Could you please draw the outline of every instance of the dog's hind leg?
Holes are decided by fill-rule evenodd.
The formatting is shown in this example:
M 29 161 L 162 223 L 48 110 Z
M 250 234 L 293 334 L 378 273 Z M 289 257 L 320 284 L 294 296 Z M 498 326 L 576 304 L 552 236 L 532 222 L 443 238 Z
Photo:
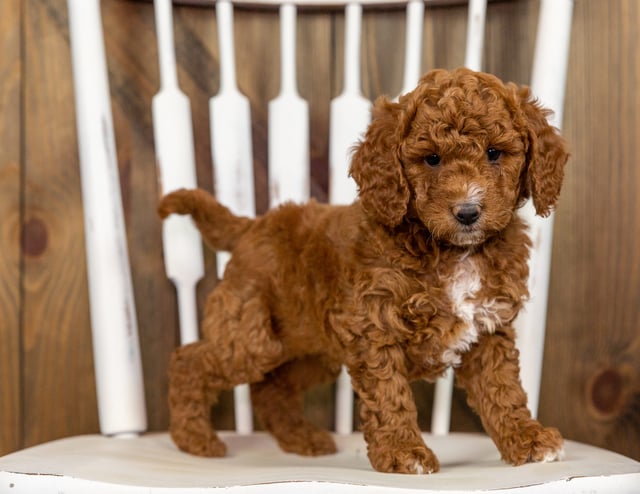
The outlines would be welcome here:
M 218 437 L 211 421 L 211 406 L 216 403 L 220 392 L 229 389 L 238 384 L 254 382 L 262 379 L 265 374 L 284 361 L 282 344 L 272 332 L 270 315 L 267 305 L 260 296 L 260 291 L 246 283 L 241 288 L 224 281 L 212 293 L 207 305 L 207 315 L 203 322 L 203 333 L 205 338 L 201 341 L 177 348 L 172 355 L 169 371 L 170 432 L 173 440 L 180 449 L 199 456 L 223 456 L 226 451 L 225 445 Z
M 340 370 L 340 363 L 328 362 L 320 356 L 310 356 L 305 358 L 289 361 L 266 375 L 263 381 L 251 385 L 252 399 L 254 411 L 262 424 L 276 439 L 283 450 L 307 456 L 314 456 L 335 453 L 336 447 L 332 437 L 327 431 L 319 428 L 307 420 L 303 414 L 303 392 L 313 385 L 335 380 Z
M 218 437 L 211 423 L 211 408 L 217 401 L 219 390 L 230 386 L 218 375 L 216 358 L 211 344 L 204 340 L 177 348 L 173 353 L 169 369 L 169 387 L 170 431 L 173 441 L 182 450 L 200 456 L 225 456 L 226 446 Z

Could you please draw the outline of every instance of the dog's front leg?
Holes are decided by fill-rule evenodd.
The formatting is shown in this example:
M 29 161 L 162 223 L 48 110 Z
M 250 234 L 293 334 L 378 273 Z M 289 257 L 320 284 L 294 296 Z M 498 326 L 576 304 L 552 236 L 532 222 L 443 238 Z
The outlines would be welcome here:
M 360 414 L 370 462 L 375 469 L 382 472 L 389 472 L 419 474 L 436 472 L 440 467 L 435 455 L 424 443 L 417 421 L 417 413 L 412 392 L 408 382 L 403 352 L 397 346 L 384 346 L 369 349 L 359 356 L 363 359 L 349 366 L 353 384 L 360 398 Z
M 519 355 L 515 345 L 514 331 L 510 328 L 504 328 L 491 335 L 483 335 L 478 342 L 463 357 L 461 366 L 456 369 L 457 382 L 466 389 L 468 403 L 479 415 L 486 431 L 492 438 L 506 462 L 517 465 L 529 462 L 556 461 L 562 457 L 563 440 L 557 428 L 544 428 L 538 421 L 533 419 L 527 405 L 527 398 L 520 381 L 519 372 Z

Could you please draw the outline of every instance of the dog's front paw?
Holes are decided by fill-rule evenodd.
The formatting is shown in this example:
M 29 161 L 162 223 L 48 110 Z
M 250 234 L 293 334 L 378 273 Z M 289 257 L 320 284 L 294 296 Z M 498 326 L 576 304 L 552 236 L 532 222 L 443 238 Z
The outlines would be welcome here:
M 550 427 L 546 428 L 537 422 L 533 421 L 527 425 L 517 429 L 511 437 L 503 438 L 501 450 L 502 456 L 505 461 L 514 465 L 521 465 L 528 462 L 551 462 L 560 460 L 564 458 L 563 439 L 559 431 L 555 428 Z
M 195 433 L 184 428 L 170 427 L 171 437 L 178 448 L 183 451 L 197 456 L 208 457 L 222 457 L 226 455 L 226 445 L 219 438 L 215 432 L 210 427 L 204 428 Z
M 440 468 L 438 460 L 434 453 L 424 445 L 417 445 L 412 447 L 404 447 L 392 450 L 381 448 L 369 449 L 369 456 L 372 466 L 378 471 L 386 473 L 428 474 L 437 472 Z

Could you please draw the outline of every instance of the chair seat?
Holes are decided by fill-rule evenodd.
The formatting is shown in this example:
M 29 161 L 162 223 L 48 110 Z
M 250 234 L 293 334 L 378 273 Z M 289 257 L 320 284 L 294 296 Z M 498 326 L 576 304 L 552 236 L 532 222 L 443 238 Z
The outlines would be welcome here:
M 229 493 L 242 492 L 278 493 L 289 492 L 369 492 L 378 493 L 447 492 L 500 490 L 500 492 L 539 492 L 543 486 L 547 488 L 544 492 L 610 492 L 614 493 L 637 492 L 640 488 L 640 463 L 615 453 L 571 441 L 565 443 L 566 458 L 562 462 L 511 467 L 502 462 L 494 445 L 486 435 L 455 433 L 446 436 L 425 435 L 425 439 L 441 460 L 441 471 L 435 475 L 423 476 L 378 473 L 372 470 L 366 455 L 366 446 L 361 434 L 335 437 L 339 450 L 339 454 L 314 458 L 306 458 L 282 452 L 271 437 L 263 432 L 241 437 L 233 433 L 220 433 L 228 446 L 228 457 L 212 459 L 195 457 L 176 450 L 167 433 L 149 433 L 137 438 L 113 439 L 98 435 L 88 435 L 63 439 L 30 448 L 0 458 L 0 491 L 20 494 L 29 492 L 100 493 L 104 492 L 149 493 L 163 493 L 176 489 L 197 493 L 219 489 Z

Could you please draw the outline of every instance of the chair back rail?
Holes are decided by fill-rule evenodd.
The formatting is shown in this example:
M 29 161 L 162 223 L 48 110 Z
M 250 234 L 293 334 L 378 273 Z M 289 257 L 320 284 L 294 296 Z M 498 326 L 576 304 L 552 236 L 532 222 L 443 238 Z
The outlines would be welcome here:
M 124 228 L 124 222 L 106 66 L 99 0 L 68 0 L 69 20 L 70 29 L 84 215 L 86 252 L 97 395 L 101 433 L 106 435 L 129 434 L 145 431 L 147 424 L 137 323 L 130 268 Z
M 252 217 L 256 213 L 254 186 L 250 106 L 248 99 L 237 89 L 233 26 L 233 6 L 229 1 L 225 0 L 216 3 L 216 14 L 220 55 L 220 90 L 210 101 L 210 123 L 214 177 L 214 185 L 218 199 L 237 214 Z M 218 277 L 222 278 L 229 254 L 221 251 L 217 256 Z
M 280 25 L 280 50 L 281 54 L 280 75 L 280 94 L 268 103 L 268 153 L 270 205 L 274 207 L 286 201 L 307 202 L 310 196 L 309 133 L 309 112 L 308 103 L 300 97 L 297 90 L 296 63 L 296 5 L 285 2 L 279 9 Z
M 156 0 L 154 4 L 159 57 L 160 79 L 160 90 L 152 99 L 152 113 L 158 177 L 160 188 L 164 194 L 180 188 L 194 188 L 197 184 L 191 109 L 189 100 L 179 87 L 177 73 L 173 33 L 172 5 L 170 0 Z M 198 340 L 198 324 L 195 286 L 204 275 L 204 264 L 201 235 L 189 218 L 177 215 L 173 215 L 163 223 L 162 228 L 164 262 L 167 276 L 174 284 L 177 292 L 180 336 L 181 345 Z
M 530 235 L 535 247 L 532 251 L 529 264 L 530 276 L 528 282 L 530 299 L 516 321 L 517 344 L 520 352 L 521 372 L 521 379 L 528 396 L 528 406 L 534 417 L 537 416 L 544 347 L 553 233 L 553 213 L 547 218 L 537 217 L 530 201 L 520 212 L 530 227 Z M 559 129 L 562 124 L 573 10 L 573 0 L 541 0 L 533 62 L 531 88 L 534 95 L 548 108 L 554 112 L 549 121 Z

